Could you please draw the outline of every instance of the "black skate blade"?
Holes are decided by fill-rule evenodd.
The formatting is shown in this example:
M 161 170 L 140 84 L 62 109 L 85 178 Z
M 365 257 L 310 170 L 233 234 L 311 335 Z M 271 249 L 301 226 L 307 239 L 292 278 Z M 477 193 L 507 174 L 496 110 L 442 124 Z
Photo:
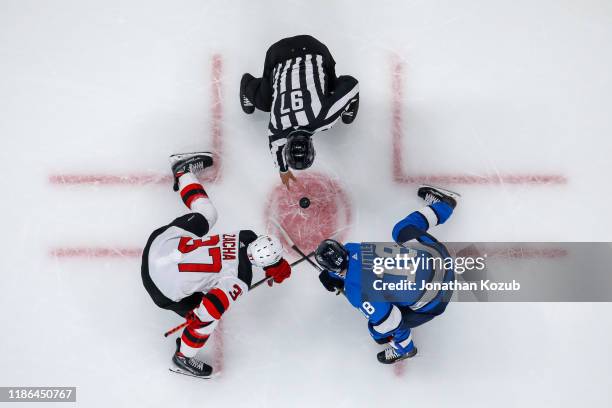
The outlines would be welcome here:
M 189 372 L 176 367 L 169 367 L 169 371 L 173 372 L 174 373 L 181 374 L 187 376 L 204 380 L 209 379 L 211 379 L 219 375 L 219 373 L 214 371 L 211 375 L 207 376 L 198 376 L 193 374 Z
M 387 365 L 392 365 L 405 360 L 409 359 L 413 359 L 418 356 L 417 355 L 418 351 L 416 347 L 413 350 L 393 360 L 385 361 L 378 359 L 379 363 Z
M 393 364 L 404 361 L 408 359 L 414 359 L 419 357 L 418 355 L 414 354 L 410 355 L 406 355 L 402 356 L 396 360 L 391 363 L 392 364 Z
M 177 162 L 177 161 L 192 157 L 199 155 L 207 156 L 214 160 L 214 156 L 213 152 L 207 151 L 203 151 L 201 152 L 195 152 L 181 153 L 173 154 L 169 156 L 169 159 L 172 165 L 173 164 Z
M 423 184 L 419 185 L 418 189 L 425 187 L 430 188 L 441 191 L 442 192 L 454 198 L 454 197 L 461 198 L 461 194 L 458 193 L 454 191 L 444 188 L 428 184 Z

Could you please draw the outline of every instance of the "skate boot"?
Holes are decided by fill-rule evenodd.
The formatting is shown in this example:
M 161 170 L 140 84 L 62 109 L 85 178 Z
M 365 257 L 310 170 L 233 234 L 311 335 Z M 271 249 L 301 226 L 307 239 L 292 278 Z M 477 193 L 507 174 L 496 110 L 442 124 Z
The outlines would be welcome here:
M 419 197 L 423 199 L 430 205 L 439 202 L 444 202 L 449 205 L 454 209 L 456 207 L 457 201 L 461 196 L 459 194 L 452 191 L 429 185 L 423 185 L 419 188 L 417 193 Z
M 251 74 L 245 73 L 242 77 L 240 85 L 240 101 L 242 109 L 246 114 L 252 114 L 255 110 L 253 103 L 247 98 L 245 93 L 247 84 L 255 78 Z
M 172 360 L 176 367 L 176 369 L 171 368 L 170 370 L 177 373 L 203 378 L 210 378 L 213 370 L 212 367 L 197 359 L 185 357 L 180 351 L 181 340 L 180 337 L 176 339 L 176 351 L 172 359 Z
M 385 364 L 392 364 L 398 361 L 409 358 L 414 357 L 417 353 L 417 349 L 416 347 L 407 353 L 403 355 L 398 354 L 394 347 L 390 347 L 378 353 L 377 354 L 377 358 L 380 363 Z
M 213 160 L 212 153 L 208 152 L 197 152 L 193 153 L 174 154 L 170 156 L 171 167 L 174 177 L 174 185 L 173 187 L 174 191 L 178 191 L 178 178 L 183 174 L 189 172 L 194 173 L 199 172 L 213 165 Z
M 344 124 L 351 124 L 355 119 L 357 115 L 359 107 L 359 96 L 357 93 L 357 96 L 348 106 L 346 110 L 342 113 L 341 117 Z

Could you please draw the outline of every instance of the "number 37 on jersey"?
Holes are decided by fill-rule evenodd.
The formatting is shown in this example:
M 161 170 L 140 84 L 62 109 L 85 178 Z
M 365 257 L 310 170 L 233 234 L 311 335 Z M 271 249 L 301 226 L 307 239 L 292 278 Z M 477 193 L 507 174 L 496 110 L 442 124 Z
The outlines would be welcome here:
M 235 267 L 237 263 L 237 234 L 223 234 L 222 236 L 215 235 L 199 239 L 188 237 L 181 237 L 178 244 L 178 251 L 184 255 L 182 262 L 177 264 L 179 272 L 219 273 L 225 267 L 231 266 Z

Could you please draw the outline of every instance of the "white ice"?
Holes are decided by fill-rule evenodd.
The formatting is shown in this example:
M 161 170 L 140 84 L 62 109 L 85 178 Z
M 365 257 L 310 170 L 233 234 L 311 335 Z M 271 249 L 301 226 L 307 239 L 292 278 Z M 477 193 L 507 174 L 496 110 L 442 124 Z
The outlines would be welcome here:
M 266 114 L 243 115 L 238 104 L 238 82 L 242 72 L 260 73 L 267 46 L 285 36 L 310 33 L 329 45 L 339 70 L 361 80 L 360 115 L 351 127 L 340 125 L 318 138 L 316 170 L 339 176 L 349 191 L 355 217 L 347 238 L 354 240 L 388 240 L 392 224 L 420 205 L 413 186 L 394 184 L 391 177 L 391 62 L 394 56 L 403 61 L 403 151 L 405 171 L 429 173 L 501 174 L 538 173 L 563 174 L 569 181 L 560 185 L 455 185 L 464 197 L 453 219 L 435 232 L 439 239 L 461 241 L 612 241 L 610 174 L 612 83 L 612 2 L 599 0 L 466 1 L 155 1 L 0 0 L 0 109 L 2 218 L 0 300 L 0 386 L 78 386 L 78 405 L 89 407 L 130 406 L 453 406 L 464 407 L 563 406 L 608 406 L 611 397 L 610 304 L 453 303 L 442 316 L 414 331 L 420 356 L 405 363 L 403 374 L 376 362 L 377 345 L 370 340 L 364 319 L 345 300 L 323 291 L 312 269 L 302 265 L 282 287 L 257 289 L 224 316 L 222 359 L 212 344 L 203 357 L 223 360 L 222 376 L 206 382 L 167 373 L 174 343 L 160 334 L 180 321 L 174 314 L 156 309 L 141 285 L 138 257 L 61 259 L 48 256 L 50 248 L 79 246 L 121 248 L 143 246 L 150 232 L 186 211 L 169 186 L 59 186 L 48 183 L 50 173 L 166 173 L 169 153 L 210 148 L 211 56 L 217 53 L 223 57 L 222 94 L 223 182 L 208 188 L 221 216 L 215 231 L 249 228 L 263 230 L 266 196 L 279 181 L 266 148 Z

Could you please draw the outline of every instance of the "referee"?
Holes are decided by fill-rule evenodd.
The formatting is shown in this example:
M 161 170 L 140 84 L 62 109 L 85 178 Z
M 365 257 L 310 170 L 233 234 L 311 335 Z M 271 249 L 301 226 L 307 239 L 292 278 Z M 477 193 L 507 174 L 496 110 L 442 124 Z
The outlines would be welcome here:
M 341 118 L 344 124 L 351 124 L 357 115 L 359 103 L 359 91 L 358 82 L 354 77 L 346 75 L 337 77 L 335 71 L 335 62 L 327 47 L 323 43 L 308 35 L 301 35 L 280 40 L 271 46 L 266 53 L 262 78 L 254 78 L 249 72 L 243 75 L 240 86 L 240 100 L 243 111 L 248 114 L 254 113 L 255 108 L 270 113 L 270 119 L 268 128 L 269 146 L 275 165 L 279 171 L 282 182 L 289 190 L 291 182 L 296 180 L 290 169 L 301 170 L 311 167 L 315 156 L 312 134 L 329 129 Z

